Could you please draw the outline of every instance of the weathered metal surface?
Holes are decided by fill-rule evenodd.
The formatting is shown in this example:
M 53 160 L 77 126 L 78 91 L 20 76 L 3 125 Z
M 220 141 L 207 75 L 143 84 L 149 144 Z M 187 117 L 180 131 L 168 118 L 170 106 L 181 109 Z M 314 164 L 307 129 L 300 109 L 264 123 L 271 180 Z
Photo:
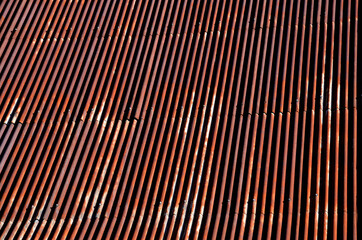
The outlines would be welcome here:
M 0 239 L 33 238 L 177 239 L 182 238 L 242 239 L 321 238 L 357 238 L 357 188 L 357 161 L 362 155 L 357 148 L 361 138 L 357 133 L 361 117 L 357 115 L 361 84 L 358 78 L 361 57 L 358 50 L 358 0 L 252 0 L 248 1 L 200 0 L 175 1 L 135 0 L 114 1 L 110 0 L 86 1 L 72 0 L 32 1 L 11 0 L 0 2 Z

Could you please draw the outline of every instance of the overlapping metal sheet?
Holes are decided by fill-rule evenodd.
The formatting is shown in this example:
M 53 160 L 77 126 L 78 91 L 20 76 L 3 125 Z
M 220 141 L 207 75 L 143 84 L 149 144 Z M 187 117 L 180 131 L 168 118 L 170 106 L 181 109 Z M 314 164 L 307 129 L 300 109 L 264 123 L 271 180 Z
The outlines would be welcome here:
M 0 239 L 66 238 L 71 239 L 145 239 L 210 238 L 214 239 L 259 238 L 357 238 L 357 160 L 362 156 L 356 147 L 362 143 L 356 131 L 361 118 L 357 115 L 360 84 L 357 80 L 362 57 L 358 52 L 358 0 L 207 0 L 120 0 L 2 0 L 0 7 Z

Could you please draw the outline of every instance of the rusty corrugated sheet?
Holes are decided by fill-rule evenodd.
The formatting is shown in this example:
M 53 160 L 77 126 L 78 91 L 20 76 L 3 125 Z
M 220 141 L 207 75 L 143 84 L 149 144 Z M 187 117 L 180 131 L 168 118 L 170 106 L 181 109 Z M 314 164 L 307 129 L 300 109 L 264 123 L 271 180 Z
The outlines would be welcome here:
M 356 130 L 361 117 L 357 115 L 361 85 L 357 80 L 361 65 L 358 49 L 358 0 L 245 0 L 239 1 L 201 0 L 131 0 L 3 0 L 0 4 L 0 239 L 76 238 L 139 239 L 210 238 L 214 239 L 257 238 L 357 238 L 357 161 L 362 155 L 357 148 L 362 141 Z

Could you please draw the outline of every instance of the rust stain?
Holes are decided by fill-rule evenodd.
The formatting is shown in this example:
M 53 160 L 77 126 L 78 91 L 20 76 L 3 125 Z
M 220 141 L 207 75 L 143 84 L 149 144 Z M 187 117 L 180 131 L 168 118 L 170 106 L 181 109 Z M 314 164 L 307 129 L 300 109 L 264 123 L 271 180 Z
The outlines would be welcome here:
M 0 1 L 0 239 L 104 238 L 109 239 L 262 239 L 357 238 L 358 214 L 357 161 L 362 155 L 358 145 L 361 140 L 360 125 L 361 82 L 357 81 L 361 67 L 358 34 L 359 0 L 240 0 L 184 0 L 128 0 L 118 1 L 62 0 Z

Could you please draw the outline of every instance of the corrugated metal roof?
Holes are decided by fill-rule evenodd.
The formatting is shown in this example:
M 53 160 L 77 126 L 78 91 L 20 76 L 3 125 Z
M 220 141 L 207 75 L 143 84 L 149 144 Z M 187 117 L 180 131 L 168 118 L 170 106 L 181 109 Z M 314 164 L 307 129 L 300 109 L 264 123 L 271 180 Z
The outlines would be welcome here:
M 152 238 L 164 239 L 177 238 L 268 238 L 357 237 L 357 159 L 362 157 L 357 151 L 357 116 L 359 89 L 357 79 L 358 65 L 358 0 L 259 0 L 241 1 L 199 0 L 75 1 L 7 0 L 0 3 L 0 239 L 27 238 Z

